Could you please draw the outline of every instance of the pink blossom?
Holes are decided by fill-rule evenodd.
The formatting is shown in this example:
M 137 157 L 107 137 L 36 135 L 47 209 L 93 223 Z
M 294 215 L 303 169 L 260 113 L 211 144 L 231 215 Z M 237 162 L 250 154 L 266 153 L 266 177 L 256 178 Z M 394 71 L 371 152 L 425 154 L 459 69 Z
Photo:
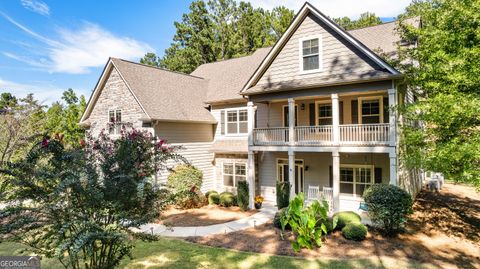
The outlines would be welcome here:
M 46 136 L 45 139 L 44 137 L 41 143 L 42 147 L 42 148 L 46 148 L 49 144 L 49 140 Z

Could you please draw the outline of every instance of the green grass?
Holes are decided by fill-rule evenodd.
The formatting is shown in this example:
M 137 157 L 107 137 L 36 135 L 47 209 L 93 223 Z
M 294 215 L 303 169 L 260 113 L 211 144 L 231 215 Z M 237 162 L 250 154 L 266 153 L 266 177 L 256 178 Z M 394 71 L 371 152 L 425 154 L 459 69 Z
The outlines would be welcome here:
M 436 268 L 434 267 L 405 261 L 383 258 L 371 258 L 344 260 L 322 259 L 304 259 L 234 251 L 225 249 L 209 247 L 190 243 L 181 240 L 162 238 L 160 240 L 152 242 L 147 242 L 137 241 L 133 253 L 133 260 L 125 259 L 121 264 L 120 268 L 220 268 L 292 268 L 305 268 L 309 269 L 322 268 L 333 268 L 337 269 L 350 268 Z M 0 243 L 0 256 L 11 255 L 33 255 L 29 251 L 22 253 L 25 248 L 23 245 L 15 243 Z M 47 259 L 42 259 L 42 268 L 50 268 L 52 269 L 63 268 L 61 264 L 55 260 Z

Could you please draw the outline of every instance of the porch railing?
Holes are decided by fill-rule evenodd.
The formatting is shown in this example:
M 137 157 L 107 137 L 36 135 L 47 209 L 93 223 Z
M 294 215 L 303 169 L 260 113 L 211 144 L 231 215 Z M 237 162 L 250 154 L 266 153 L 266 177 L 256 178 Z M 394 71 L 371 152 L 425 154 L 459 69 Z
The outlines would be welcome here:
M 387 144 L 389 141 L 389 124 L 384 123 L 382 124 L 356 124 L 340 125 L 340 143 L 343 144 L 366 145 Z
M 331 124 L 326 126 L 307 126 L 295 127 L 295 136 L 297 145 L 323 145 L 332 144 L 333 140 L 332 133 L 332 128 Z
M 345 125 L 339 125 L 339 143 L 342 145 L 381 145 L 388 144 L 389 140 L 389 124 L 349 124 Z M 317 146 L 332 145 L 334 141 L 332 125 L 326 125 L 324 126 L 299 126 L 294 128 L 294 144 L 300 146 Z M 280 145 L 284 146 L 289 144 L 289 127 L 275 127 L 273 128 L 256 128 L 253 132 L 253 141 L 255 145 Z
M 258 128 L 254 129 L 253 136 L 254 144 L 257 145 L 287 145 L 288 143 L 289 135 L 289 131 L 288 127 L 276 127 L 274 128 Z

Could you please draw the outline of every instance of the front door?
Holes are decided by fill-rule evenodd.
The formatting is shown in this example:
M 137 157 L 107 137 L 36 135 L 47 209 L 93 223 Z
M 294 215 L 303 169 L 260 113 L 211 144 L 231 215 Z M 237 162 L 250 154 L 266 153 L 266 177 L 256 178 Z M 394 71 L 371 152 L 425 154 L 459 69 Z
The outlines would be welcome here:
M 295 194 L 297 194 L 304 191 L 304 165 L 303 160 L 296 160 L 295 163 L 295 176 L 294 174 L 295 182 L 295 186 L 291 186 L 294 188 Z M 289 180 L 288 175 L 289 177 L 288 168 L 288 159 L 278 159 L 277 164 L 277 179 L 282 182 L 288 182 Z

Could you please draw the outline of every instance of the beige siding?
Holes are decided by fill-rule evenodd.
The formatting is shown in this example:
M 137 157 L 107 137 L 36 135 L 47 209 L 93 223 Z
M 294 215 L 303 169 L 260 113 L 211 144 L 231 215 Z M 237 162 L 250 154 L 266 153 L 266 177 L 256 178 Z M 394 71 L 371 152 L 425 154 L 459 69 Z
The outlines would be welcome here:
M 145 118 L 146 115 L 125 83 L 115 68 L 113 68 L 109 75 L 93 108 L 89 118 L 92 123 L 90 130 L 93 135 L 97 135 L 102 129 L 106 129 L 109 121 L 109 116 L 108 114 L 109 110 L 113 110 L 122 109 L 122 121 L 125 122 L 132 123 L 134 128 L 140 128 L 142 125 L 141 118 Z
M 316 77 L 349 75 L 351 73 L 365 73 L 372 70 L 378 69 L 378 66 L 365 56 L 358 50 L 344 40 L 336 33 L 328 29 L 324 23 L 310 14 L 304 20 L 288 41 L 257 84 L 279 83 L 278 82 Z M 323 63 L 323 71 L 309 74 L 300 74 L 300 52 L 299 39 L 306 38 L 317 35 L 322 35 L 322 50 L 320 55 Z
M 213 124 L 195 123 L 171 122 L 160 122 L 154 126 L 156 136 L 163 139 L 166 139 L 168 143 L 188 143 L 209 142 L 213 142 L 213 130 L 214 126 Z
M 308 167 L 305 172 L 304 179 L 304 192 L 308 191 L 308 185 L 317 186 L 321 188 L 330 186 L 329 177 L 329 168 L 332 164 L 332 153 L 311 153 L 297 152 L 294 157 L 298 160 L 303 160 L 305 168 Z M 264 152 L 259 154 L 259 177 L 262 194 L 270 201 L 276 201 L 275 190 L 277 176 L 277 158 L 289 159 L 287 153 L 273 152 Z M 344 153 L 340 154 L 340 164 L 372 165 L 382 168 L 382 182 L 389 183 L 389 159 L 388 154 Z

